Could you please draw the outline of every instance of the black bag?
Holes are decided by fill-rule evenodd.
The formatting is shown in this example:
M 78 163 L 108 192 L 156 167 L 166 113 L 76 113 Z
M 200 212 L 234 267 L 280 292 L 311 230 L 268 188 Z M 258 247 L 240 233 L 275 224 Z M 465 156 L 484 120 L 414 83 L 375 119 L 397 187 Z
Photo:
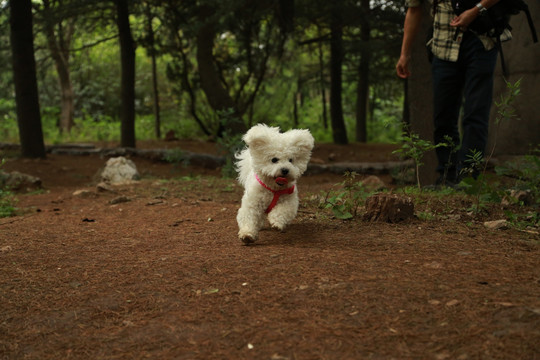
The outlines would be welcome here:
M 524 0 L 502 0 L 485 11 L 481 12 L 479 16 L 469 25 L 468 29 L 479 35 L 485 35 L 491 37 L 496 38 L 499 52 L 501 56 L 501 62 L 504 75 L 507 75 L 506 67 L 504 62 L 504 58 L 502 53 L 501 36 L 506 29 L 511 30 L 509 22 L 511 16 L 519 14 L 521 11 L 525 12 L 534 42 L 538 42 L 537 35 L 528 6 Z M 455 13 L 459 15 L 465 11 L 474 7 L 480 0 L 451 0 L 452 6 Z

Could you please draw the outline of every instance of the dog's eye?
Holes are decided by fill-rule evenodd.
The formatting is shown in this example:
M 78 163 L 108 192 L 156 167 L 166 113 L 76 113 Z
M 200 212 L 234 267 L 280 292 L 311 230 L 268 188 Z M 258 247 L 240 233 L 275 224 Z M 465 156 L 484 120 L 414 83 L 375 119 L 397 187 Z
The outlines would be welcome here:
M 293 159 L 292 158 L 288 160 L 290 161 L 288 162 L 293 163 Z
M 280 160 L 277 158 L 272 158 L 271 162 L 272 160 L 272 163 L 276 163 Z

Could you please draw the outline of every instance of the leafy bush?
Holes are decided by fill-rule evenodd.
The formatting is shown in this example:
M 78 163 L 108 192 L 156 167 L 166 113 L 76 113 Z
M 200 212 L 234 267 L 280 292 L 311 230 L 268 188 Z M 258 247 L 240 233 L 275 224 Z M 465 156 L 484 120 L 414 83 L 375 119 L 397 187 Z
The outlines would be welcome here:
M 321 205 L 326 209 L 331 209 L 331 210 L 336 218 L 345 220 L 355 218 L 357 215 L 359 209 L 366 199 L 370 194 L 370 192 L 366 190 L 361 182 L 354 180 L 358 174 L 355 172 L 346 172 L 344 175 L 345 178 L 343 182 L 339 184 L 340 188 L 335 191 L 329 191 L 326 195 L 324 201 Z

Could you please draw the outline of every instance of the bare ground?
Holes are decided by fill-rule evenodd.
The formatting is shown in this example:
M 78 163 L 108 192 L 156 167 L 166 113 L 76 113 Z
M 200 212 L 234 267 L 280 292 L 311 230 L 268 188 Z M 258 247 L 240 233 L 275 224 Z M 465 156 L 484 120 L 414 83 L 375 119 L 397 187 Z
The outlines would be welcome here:
M 301 208 L 297 219 L 284 234 L 267 228 L 255 246 L 243 247 L 237 239 L 236 215 L 242 190 L 234 181 L 218 178 L 219 170 L 177 166 L 134 158 L 144 180 L 106 192 L 96 191 L 94 176 L 107 160 L 94 156 L 49 155 L 45 160 L 10 159 L 3 170 L 17 170 L 42 177 L 46 192 L 18 196 L 18 207 L 26 210 L 17 217 L 0 219 L 0 359 L 142 359 L 540 359 L 540 266 L 537 234 L 512 230 L 487 230 L 480 220 L 461 211 L 466 205 L 442 197 L 423 201 L 419 206 L 441 215 L 429 221 L 414 220 L 397 224 L 339 221 L 317 206 L 320 197 L 342 179 L 339 175 L 323 174 L 306 176 L 300 180 Z M 320 161 L 377 161 L 391 158 L 389 147 L 326 147 L 318 145 L 313 156 Z M 212 152 L 212 144 L 181 143 L 184 149 Z M 74 190 L 90 189 L 88 196 L 73 196 Z M 128 201 L 111 204 L 122 197 Z

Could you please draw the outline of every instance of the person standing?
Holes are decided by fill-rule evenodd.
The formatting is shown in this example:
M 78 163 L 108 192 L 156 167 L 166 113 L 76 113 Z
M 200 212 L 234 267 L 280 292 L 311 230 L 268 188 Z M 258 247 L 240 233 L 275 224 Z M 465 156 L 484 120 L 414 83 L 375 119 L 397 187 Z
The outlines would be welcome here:
M 460 172 L 469 157 L 476 152 L 484 154 L 488 138 L 489 116 L 492 100 L 494 70 L 498 53 L 495 39 L 473 33 L 467 27 L 481 14 L 500 0 L 482 0 L 458 16 L 453 11 L 451 0 L 433 0 L 433 36 L 427 44 L 432 53 L 434 140 L 434 144 L 448 143 L 446 137 L 450 137 L 452 144 L 461 145 L 457 152 L 449 146 L 441 146 L 436 148 L 438 164 L 436 170 L 439 175 L 436 184 L 453 186 L 459 182 Z M 406 0 L 407 10 L 404 25 L 404 32 L 400 57 L 396 65 L 397 76 L 405 79 L 412 75 L 409 66 L 413 42 L 419 31 L 422 18 L 422 0 Z M 463 104 L 462 135 L 460 139 L 458 122 Z

